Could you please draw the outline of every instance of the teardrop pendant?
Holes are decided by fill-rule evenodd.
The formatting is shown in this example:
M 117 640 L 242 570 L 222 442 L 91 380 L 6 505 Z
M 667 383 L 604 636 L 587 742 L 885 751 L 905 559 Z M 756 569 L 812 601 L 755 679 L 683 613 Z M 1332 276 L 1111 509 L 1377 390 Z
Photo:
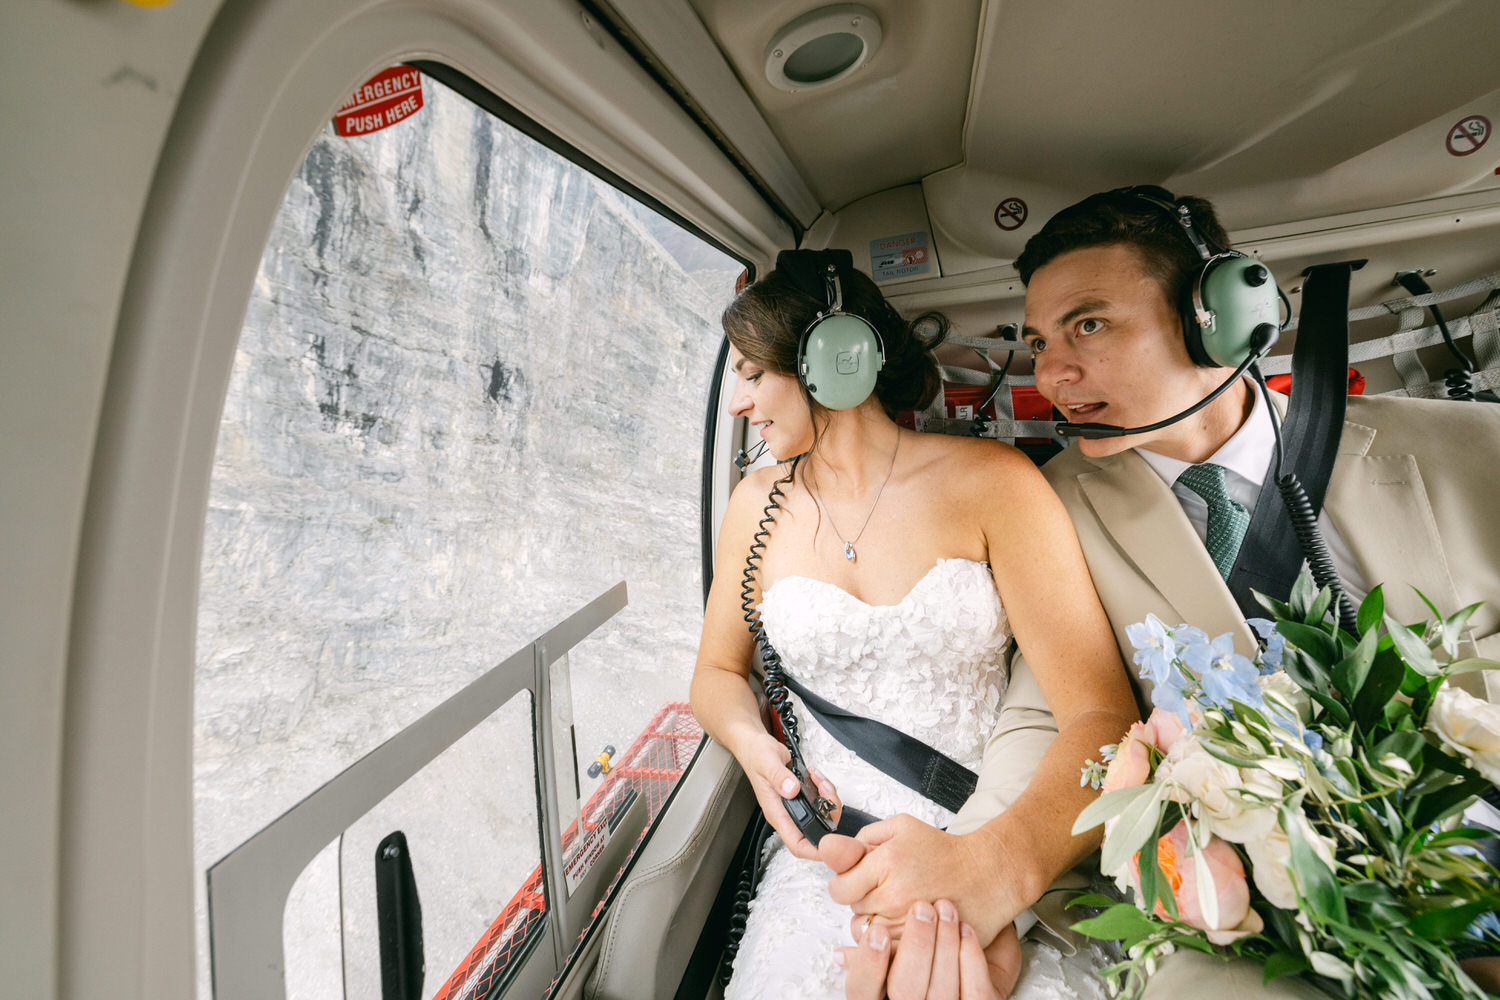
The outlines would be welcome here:
M 845 542 L 844 551 L 845 558 L 850 561 L 854 561 L 856 558 L 856 553 L 852 542 Z

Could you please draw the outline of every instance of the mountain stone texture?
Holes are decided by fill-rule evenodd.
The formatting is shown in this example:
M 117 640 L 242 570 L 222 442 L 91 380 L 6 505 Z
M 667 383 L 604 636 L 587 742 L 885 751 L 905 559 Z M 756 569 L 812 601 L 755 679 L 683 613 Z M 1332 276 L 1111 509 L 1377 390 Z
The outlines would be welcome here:
M 740 265 L 429 79 L 423 111 L 382 133 L 347 139 L 323 132 L 290 184 L 256 277 L 220 426 L 203 547 L 196 683 L 195 764 L 196 846 L 199 873 L 321 785 L 621 579 L 628 582 L 630 606 L 578 648 L 565 664 L 579 757 L 585 766 L 608 743 L 623 751 L 663 701 L 685 698 L 702 618 L 700 482 L 707 399 L 721 337 L 718 320 Z M 539 861 L 529 700 L 518 696 L 325 849 L 294 889 L 286 920 L 289 997 L 379 996 L 373 885 L 373 847 L 389 831 L 404 830 L 414 861 L 427 941 L 425 996 L 433 993 Z M 206 920 L 200 895 L 200 996 L 207 996 Z M 583 799 L 598 781 L 579 776 Z

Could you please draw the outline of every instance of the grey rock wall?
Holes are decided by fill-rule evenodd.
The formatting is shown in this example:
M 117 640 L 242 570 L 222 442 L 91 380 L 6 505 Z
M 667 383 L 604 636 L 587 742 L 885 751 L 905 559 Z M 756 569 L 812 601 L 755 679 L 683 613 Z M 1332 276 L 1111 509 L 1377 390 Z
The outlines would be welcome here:
M 353 140 L 321 135 L 290 185 L 257 274 L 220 427 L 204 541 L 199 618 L 195 743 L 196 848 L 199 872 L 290 806 L 465 684 L 620 579 L 628 580 L 631 606 L 572 658 L 574 701 L 584 762 L 607 741 L 622 750 L 662 701 L 685 697 L 701 620 L 699 473 L 706 397 L 720 335 L 717 319 L 740 267 L 428 79 L 425 109 L 390 130 Z M 412 841 L 431 939 L 435 922 L 463 925 L 429 947 L 427 994 L 447 975 L 447 953 L 465 949 L 536 862 L 529 730 L 497 725 L 368 825 L 411 832 L 441 813 L 467 816 L 464 843 Z M 340 874 L 330 860 L 295 895 L 314 901 L 287 935 L 298 950 L 289 996 L 339 996 L 337 950 L 326 941 Z M 367 859 L 350 855 L 342 870 L 346 929 L 367 925 L 362 906 Z M 374 995 L 362 963 L 347 955 L 349 995 Z M 437 896 L 469 896 L 449 914 Z

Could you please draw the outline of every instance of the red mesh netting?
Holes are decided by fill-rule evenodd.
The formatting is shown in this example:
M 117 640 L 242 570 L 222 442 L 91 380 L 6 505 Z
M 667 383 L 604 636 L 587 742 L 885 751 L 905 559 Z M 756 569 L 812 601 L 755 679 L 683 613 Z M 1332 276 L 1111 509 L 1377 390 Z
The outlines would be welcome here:
M 565 853 L 581 832 L 586 833 L 608 821 L 616 811 L 626 805 L 633 790 L 646 800 L 648 830 L 696 749 L 703 734 L 687 702 L 669 702 L 662 706 L 610 771 L 605 781 L 582 807 L 580 820 L 569 826 L 562 838 Z M 542 929 L 546 908 L 540 864 L 436 994 L 432 1000 L 483 1000 Z M 645 831 L 612 881 L 610 889 L 644 839 Z

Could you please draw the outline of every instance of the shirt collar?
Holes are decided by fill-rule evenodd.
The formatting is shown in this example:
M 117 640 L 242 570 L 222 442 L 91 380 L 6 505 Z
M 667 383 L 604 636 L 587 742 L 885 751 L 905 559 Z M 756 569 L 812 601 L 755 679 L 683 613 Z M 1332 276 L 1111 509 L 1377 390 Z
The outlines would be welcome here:
M 1274 451 L 1275 434 L 1270 415 L 1263 396 L 1256 387 L 1250 386 L 1253 399 L 1252 412 L 1239 428 L 1207 461 L 1221 466 L 1258 488 L 1262 485 Z M 1170 488 L 1185 469 L 1192 464 L 1138 447 L 1136 452 Z

